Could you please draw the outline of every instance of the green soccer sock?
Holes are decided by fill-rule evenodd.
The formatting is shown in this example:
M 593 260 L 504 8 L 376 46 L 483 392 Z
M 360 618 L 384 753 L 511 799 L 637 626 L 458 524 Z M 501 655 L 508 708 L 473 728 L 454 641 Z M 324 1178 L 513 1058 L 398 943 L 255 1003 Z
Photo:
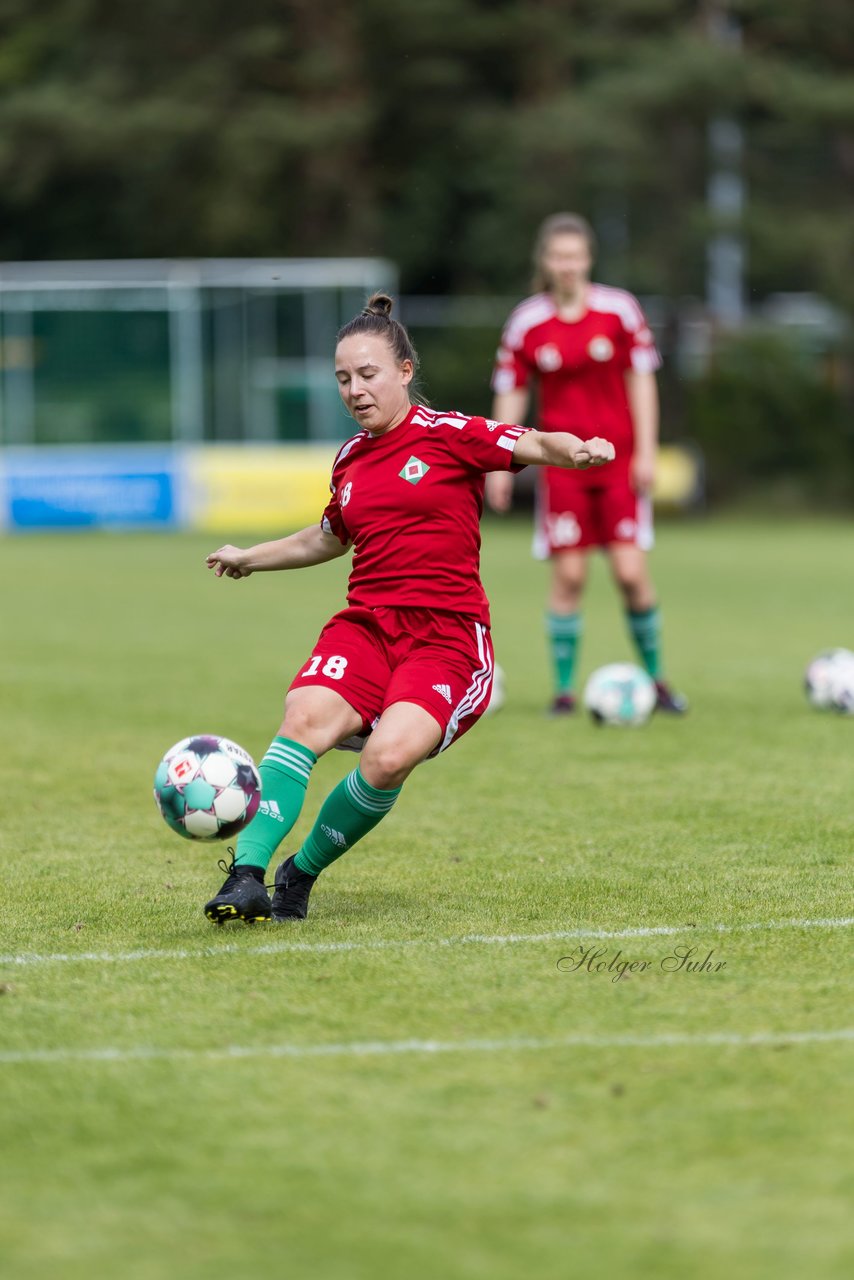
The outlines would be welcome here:
M 402 788 L 382 790 L 369 785 L 357 768 L 339 783 L 325 799 L 313 827 L 295 857 L 295 863 L 299 870 L 316 876 L 377 825 L 393 806 Z
M 659 679 L 661 672 L 661 621 L 659 608 L 655 606 L 647 610 L 636 612 L 627 609 L 626 618 L 631 636 L 646 671 L 654 679 Z
M 572 687 L 575 667 L 583 626 L 583 619 L 580 613 L 564 614 L 546 613 L 546 633 L 550 642 L 550 650 L 553 668 L 555 689 L 559 695 L 568 693 Z
M 258 767 L 262 782 L 262 798 L 257 815 L 238 837 L 235 858 L 235 864 L 256 866 L 266 869 L 280 843 L 296 822 L 302 807 L 311 770 L 318 758 L 310 749 L 288 738 L 276 737 Z

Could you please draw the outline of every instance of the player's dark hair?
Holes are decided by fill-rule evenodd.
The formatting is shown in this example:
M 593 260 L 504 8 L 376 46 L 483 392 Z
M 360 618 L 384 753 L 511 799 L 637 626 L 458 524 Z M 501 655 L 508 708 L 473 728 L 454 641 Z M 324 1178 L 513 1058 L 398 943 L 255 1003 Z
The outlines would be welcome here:
M 394 304 L 393 299 L 385 293 L 377 292 L 370 297 L 361 313 L 348 322 L 337 332 L 337 342 L 354 335 L 365 333 L 379 336 L 385 340 L 399 365 L 408 360 L 412 362 L 414 373 L 410 386 L 410 399 L 417 403 L 427 404 L 425 400 L 414 392 L 419 368 L 419 357 L 405 326 L 391 315 Z
M 586 240 L 591 256 L 595 257 L 597 249 L 596 236 L 589 222 L 582 215 L 566 212 L 559 212 L 548 217 L 541 223 L 534 242 L 533 259 L 534 273 L 532 282 L 534 290 L 538 292 L 548 290 L 550 283 L 543 267 L 543 257 L 549 242 L 555 235 L 566 234 L 579 235 Z

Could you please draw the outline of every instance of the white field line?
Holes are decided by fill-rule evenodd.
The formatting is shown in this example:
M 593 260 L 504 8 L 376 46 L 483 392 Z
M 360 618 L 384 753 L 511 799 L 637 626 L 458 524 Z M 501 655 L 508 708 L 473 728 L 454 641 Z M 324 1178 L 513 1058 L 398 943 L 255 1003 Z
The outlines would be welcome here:
M 854 1027 L 831 1030 L 687 1033 L 666 1033 L 647 1035 L 614 1035 L 573 1034 L 552 1038 L 516 1037 L 451 1041 L 417 1040 L 347 1042 L 322 1044 L 280 1044 L 193 1049 L 148 1047 L 81 1049 L 55 1049 L 0 1053 L 0 1065 L 24 1065 L 70 1063 L 119 1063 L 141 1061 L 237 1060 L 263 1058 L 294 1059 L 333 1057 L 365 1057 L 399 1055 L 436 1055 L 454 1053 L 491 1053 L 588 1048 L 592 1049 L 623 1048 L 657 1049 L 679 1047 L 703 1048 L 716 1046 L 738 1048 L 773 1047 L 818 1043 L 854 1042 Z
M 27 953 L 0 956 L 0 966 L 17 966 L 77 963 L 131 963 L 149 960 L 185 960 L 199 958 L 215 958 L 225 954 L 251 955 L 347 953 L 418 948 L 449 948 L 472 945 L 495 946 L 591 939 L 596 940 L 646 938 L 690 934 L 700 938 L 705 934 L 725 934 L 804 929 L 839 929 L 854 926 L 854 917 L 841 917 L 752 922 L 737 924 L 713 923 L 631 927 L 615 930 L 580 928 L 533 934 L 484 935 L 472 934 L 446 938 L 317 942 L 283 940 L 259 945 L 230 943 L 186 949 L 141 949 L 118 952 Z

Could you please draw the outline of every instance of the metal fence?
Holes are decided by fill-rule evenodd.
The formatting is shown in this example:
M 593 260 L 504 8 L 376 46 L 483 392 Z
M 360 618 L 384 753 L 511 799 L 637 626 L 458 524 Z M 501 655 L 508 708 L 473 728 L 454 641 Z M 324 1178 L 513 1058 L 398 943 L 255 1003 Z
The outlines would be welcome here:
M 345 437 L 348 427 L 330 371 L 330 335 L 363 306 L 366 295 L 377 289 L 396 290 L 395 265 L 380 259 L 252 260 L 19 263 L 0 265 L 0 443 L 15 446 L 70 444 L 325 440 Z

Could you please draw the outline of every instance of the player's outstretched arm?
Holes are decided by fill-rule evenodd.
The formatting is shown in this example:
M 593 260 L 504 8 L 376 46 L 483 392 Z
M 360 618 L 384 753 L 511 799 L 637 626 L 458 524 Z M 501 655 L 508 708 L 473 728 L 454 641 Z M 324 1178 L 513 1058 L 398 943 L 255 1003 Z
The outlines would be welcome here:
M 247 548 L 226 545 L 206 556 L 206 566 L 214 571 L 217 577 L 226 576 L 237 579 L 247 577 L 257 571 L 271 571 L 307 567 L 334 559 L 346 553 L 348 546 L 342 545 L 338 538 L 327 532 L 319 525 L 313 525 L 286 537 Z
M 569 433 L 559 432 L 543 432 L 532 430 L 520 436 L 516 443 L 513 454 L 514 462 L 529 465 L 543 465 L 584 469 L 594 466 L 601 466 L 613 461 L 615 454 L 614 446 L 608 441 L 598 437 L 583 440 Z

